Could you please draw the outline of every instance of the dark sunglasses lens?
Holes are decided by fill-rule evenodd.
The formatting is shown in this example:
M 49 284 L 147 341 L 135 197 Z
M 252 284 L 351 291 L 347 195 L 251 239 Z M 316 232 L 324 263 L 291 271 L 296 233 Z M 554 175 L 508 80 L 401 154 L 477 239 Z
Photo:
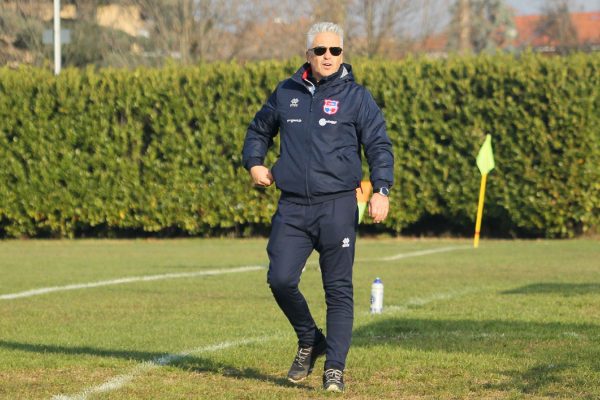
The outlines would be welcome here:
M 313 47 L 313 52 L 316 56 L 320 56 L 324 55 L 327 50 L 327 48 L 325 47 L 315 47 L 314 49 Z
M 334 56 L 339 56 L 342 52 L 342 48 L 340 47 L 332 47 L 329 49 L 331 54 Z

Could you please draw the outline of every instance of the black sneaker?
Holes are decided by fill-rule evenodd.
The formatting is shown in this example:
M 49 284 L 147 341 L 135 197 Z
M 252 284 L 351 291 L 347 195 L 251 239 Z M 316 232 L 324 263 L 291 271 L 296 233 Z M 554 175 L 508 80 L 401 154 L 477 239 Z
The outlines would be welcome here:
M 331 392 L 344 392 L 343 374 L 343 370 L 333 369 L 328 369 L 324 372 L 323 379 L 323 387 L 326 391 Z
M 312 371 L 317 358 L 325 354 L 327 346 L 325 336 L 319 331 L 319 338 L 316 344 L 310 347 L 305 347 L 299 346 L 297 353 L 288 373 L 288 380 L 294 383 L 304 380 Z

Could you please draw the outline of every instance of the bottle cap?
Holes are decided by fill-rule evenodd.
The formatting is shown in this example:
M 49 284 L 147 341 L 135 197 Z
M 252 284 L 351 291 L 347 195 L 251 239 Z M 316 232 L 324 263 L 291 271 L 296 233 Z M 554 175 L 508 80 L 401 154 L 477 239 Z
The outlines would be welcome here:
M 377 277 L 374 282 L 375 283 L 382 283 L 381 279 L 378 277 Z

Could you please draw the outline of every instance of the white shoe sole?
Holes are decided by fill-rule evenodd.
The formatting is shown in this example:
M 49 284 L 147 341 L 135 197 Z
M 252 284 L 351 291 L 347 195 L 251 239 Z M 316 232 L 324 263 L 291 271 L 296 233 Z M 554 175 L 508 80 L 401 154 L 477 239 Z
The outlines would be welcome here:
M 343 390 L 339 387 L 336 385 L 334 384 L 327 387 L 326 391 L 329 392 L 343 392 Z
M 288 381 L 294 383 L 299 383 L 307 379 L 307 376 L 304 377 L 296 379 L 289 377 L 287 377 Z

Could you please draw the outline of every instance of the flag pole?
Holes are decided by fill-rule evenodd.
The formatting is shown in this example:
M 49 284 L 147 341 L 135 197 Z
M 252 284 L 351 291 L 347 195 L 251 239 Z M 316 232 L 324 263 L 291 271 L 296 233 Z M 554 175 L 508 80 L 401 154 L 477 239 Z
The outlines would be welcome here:
M 475 229 L 474 242 L 474 248 L 478 248 L 479 242 L 480 233 L 481 225 L 485 194 L 487 174 L 483 174 L 481 180 L 479 199 L 478 206 L 476 225 Z
M 484 142 L 479 151 L 476 159 L 477 165 L 482 175 L 481 182 L 476 224 L 474 239 L 474 248 L 478 248 L 481 226 L 482 216 L 484 204 L 485 193 L 487 176 L 490 171 L 495 167 L 495 163 L 493 153 L 491 142 L 492 139 L 490 134 L 487 134 Z
M 61 69 L 61 31 L 60 8 L 60 0 L 54 0 L 54 55 L 54 74 L 59 76 Z

